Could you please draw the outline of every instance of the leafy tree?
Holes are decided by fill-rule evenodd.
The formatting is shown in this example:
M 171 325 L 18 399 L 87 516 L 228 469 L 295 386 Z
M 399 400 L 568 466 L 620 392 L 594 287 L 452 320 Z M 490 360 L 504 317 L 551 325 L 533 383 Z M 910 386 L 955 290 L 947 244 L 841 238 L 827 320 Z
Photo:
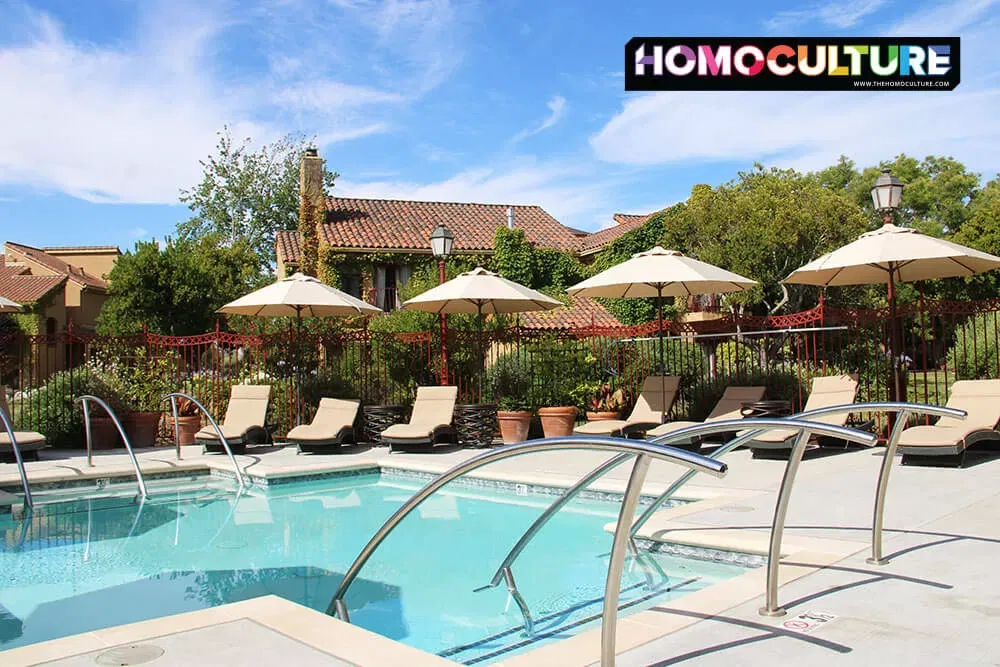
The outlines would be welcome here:
M 299 214 L 299 162 L 308 144 L 303 136 L 290 135 L 254 150 L 250 139 L 235 141 L 228 127 L 219 133 L 219 140 L 214 154 L 202 161 L 203 179 L 196 187 L 181 191 L 180 200 L 188 205 L 194 215 L 187 221 L 179 224 L 177 230 L 181 239 L 195 240 L 211 236 L 227 244 L 240 243 L 254 251 L 257 269 L 264 271 L 273 265 L 275 234 L 277 230 L 297 230 Z M 324 169 L 324 186 L 332 187 L 337 174 Z
M 738 179 L 714 188 L 703 185 L 695 186 L 687 203 L 666 226 L 663 235 L 664 244 L 688 255 L 757 280 L 761 285 L 745 294 L 728 295 L 728 301 L 738 306 L 749 306 L 761 313 L 778 311 L 783 308 L 794 311 L 808 307 L 816 298 L 815 288 L 782 285 L 781 281 L 796 268 L 852 240 L 865 230 L 867 221 L 862 210 L 834 189 L 824 186 L 819 178 L 790 170 L 768 169 L 758 165 L 752 171 L 739 173 Z
M 145 324 L 152 333 L 183 335 L 203 333 L 215 326 L 216 309 L 267 281 L 257 270 L 253 250 L 244 243 L 220 245 L 212 236 L 198 241 L 185 239 L 168 239 L 162 248 L 157 242 L 138 242 L 134 249 L 119 257 L 109 276 L 109 296 L 98 319 L 98 329 L 103 333 L 122 334 L 140 331 Z

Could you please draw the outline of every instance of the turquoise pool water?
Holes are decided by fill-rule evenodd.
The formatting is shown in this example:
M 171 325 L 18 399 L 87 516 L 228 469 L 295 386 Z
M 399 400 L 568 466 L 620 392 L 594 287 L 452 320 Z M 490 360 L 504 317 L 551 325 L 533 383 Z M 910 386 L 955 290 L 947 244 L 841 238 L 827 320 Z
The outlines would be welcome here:
M 344 572 L 370 536 L 422 483 L 418 480 L 384 474 L 369 474 L 256 488 L 238 497 L 224 481 L 152 481 L 150 499 L 139 507 L 127 486 L 123 497 L 46 503 L 23 521 L 0 515 L 0 650 L 72 634 L 272 594 L 324 611 Z M 558 514 L 523 553 L 514 566 L 515 578 L 536 620 L 535 637 L 525 638 L 520 614 L 503 586 L 479 592 L 515 540 L 555 497 L 543 494 L 522 495 L 452 483 L 406 519 L 369 561 L 346 598 L 353 623 L 391 638 L 463 663 L 485 663 L 595 626 L 592 617 L 599 614 L 611 537 L 602 527 L 616 518 L 617 504 L 579 498 Z M 747 571 L 740 566 L 650 553 L 628 565 L 623 587 L 622 615 L 696 590 Z

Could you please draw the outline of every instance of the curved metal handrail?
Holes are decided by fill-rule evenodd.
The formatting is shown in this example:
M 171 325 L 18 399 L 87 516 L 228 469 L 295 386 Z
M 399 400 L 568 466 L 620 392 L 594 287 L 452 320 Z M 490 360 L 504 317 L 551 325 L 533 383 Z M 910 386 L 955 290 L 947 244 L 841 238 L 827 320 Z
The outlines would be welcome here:
M 81 403 L 84 415 L 88 466 L 93 467 L 92 446 L 89 405 L 93 401 L 103 408 L 118 429 L 128 453 L 136 475 L 140 496 L 144 498 L 149 497 L 138 461 L 132 446 L 120 421 L 109 405 L 102 399 L 93 395 L 82 395 L 75 400 Z
M 233 466 L 236 479 L 241 490 L 246 489 L 246 484 L 241 470 L 230 447 L 228 442 L 217 422 L 204 405 L 194 397 L 181 392 L 173 392 L 166 395 L 161 399 L 161 403 L 170 399 L 175 408 L 173 412 L 175 423 L 175 434 L 180 427 L 177 421 L 177 415 L 175 398 L 182 397 L 192 401 L 205 415 L 216 432 L 224 449 L 228 455 Z M 179 438 L 178 440 L 178 459 L 179 457 Z
M 510 570 L 513 563 L 527 545 L 548 521 L 564 506 L 594 481 L 625 461 L 631 455 L 621 455 L 604 462 L 571 487 L 545 510 L 525 532 L 504 559 L 493 576 L 489 584 L 476 590 L 482 590 L 499 585 L 500 581 L 507 581 L 505 572 Z M 742 430 L 753 424 L 761 427 L 754 435 L 768 428 L 795 428 L 795 422 L 782 418 L 751 420 L 747 419 L 711 422 L 689 426 L 651 441 L 664 445 L 669 445 L 703 435 L 710 435 L 716 432 L 730 432 L 737 429 L 731 428 L 729 424 L 737 423 Z M 685 482 L 698 471 L 687 470 L 682 477 Z M 644 522 L 653 513 L 647 509 L 639 519 Z M 665 493 L 656 499 L 661 505 L 668 497 Z M 634 537 L 635 531 L 631 530 L 630 538 Z M 717 458 L 713 452 L 712 458 Z
M 8 434 L 15 457 L 25 497 L 25 506 L 31 509 L 34 505 L 33 498 L 31 492 L 22 455 L 16 440 L 13 424 L 8 416 L 2 408 L 0 408 L 0 420 Z
M 647 464 L 651 458 L 669 461 L 720 477 L 726 473 L 726 464 L 689 452 L 642 441 L 605 437 L 572 436 L 560 438 L 553 438 L 509 445 L 485 452 L 453 467 L 427 484 L 398 509 L 375 533 L 346 572 L 326 611 L 349 623 L 349 615 L 343 597 L 371 555 L 403 519 L 426 499 L 450 481 L 471 471 L 493 462 L 521 455 L 544 451 L 577 450 L 597 450 L 640 455 L 638 460 Z M 619 587 L 622 564 L 613 558 L 609 568 L 609 576 L 606 590 Z M 605 623 L 617 616 L 617 602 L 606 596 L 604 613 Z M 632 516 L 623 509 L 619 517 L 620 533 L 631 524 Z M 610 632 L 610 645 L 606 635 L 601 643 L 613 653 L 614 628 Z M 613 572 L 618 572 L 619 578 L 613 581 Z M 623 560 L 623 551 L 617 560 Z M 616 602 L 609 611 L 610 602 Z M 628 503 L 623 503 L 623 508 L 627 508 Z
M 887 562 L 882 557 L 882 522 L 889 475 L 900 436 L 909 414 L 924 414 L 965 419 L 966 412 L 958 409 L 922 404 L 899 402 L 873 402 L 824 407 L 800 413 L 793 418 L 811 418 L 847 412 L 897 412 L 897 423 L 889 438 L 879 476 L 873 522 L 872 557 L 869 562 L 880 564 Z M 694 476 L 686 471 L 645 509 L 630 529 L 630 536 L 634 538 L 637 533 L 653 514 L 686 483 Z M 762 431 L 747 431 L 719 447 L 709 454 L 709 458 L 717 458 L 754 439 Z M 676 432 L 654 437 L 651 441 L 666 444 L 676 441 Z

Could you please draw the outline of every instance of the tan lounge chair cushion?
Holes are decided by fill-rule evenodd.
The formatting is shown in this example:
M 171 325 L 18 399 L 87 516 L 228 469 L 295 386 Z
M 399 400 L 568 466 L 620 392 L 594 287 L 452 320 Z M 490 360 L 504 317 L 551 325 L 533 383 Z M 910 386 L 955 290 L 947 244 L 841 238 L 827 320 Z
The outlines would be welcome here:
M 584 435 L 608 435 L 616 433 L 629 426 L 647 423 L 660 424 L 665 414 L 670 412 L 679 390 L 680 376 L 649 376 L 644 380 L 642 389 L 634 407 L 627 420 L 604 420 L 585 423 L 575 428 L 573 433 Z
M 650 376 L 644 379 L 640 394 L 632 411 L 627 420 L 627 424 L 648 423 L 661 424 L 675 402 L 679 389 L 681 378 L 677 376 Z
M 270 385 L 234 385 L 231 389 L 230 397 L 224 419 L 220 427 L 227 440 L 232 444 L 237 444 L 241 442 L 249 430 L 254 427 L 263 427 L 266 417 L 271 389 Z M 199 440 L 219 440 L 215 430 L 210 424 L 196 433 L 195 438 Z
M 312 442 L 317 441 L 328 442 L 335 441 L 343 429 L 353 425 L 360 405 L 360 401 L 329 398 L 322 398 L 311 424 L 296 426 L 287 433 L 286 438 L 291 441 L 303 441 Z
M 851 375 L 813 377 L 811 390 L 805 405 L 801 411 L 805 412 L 816 409 L 854 403 L 858 387 L 858 381 L 856 377 Z M 766 432 L 754 439 L 755 443 L 785 446 L 786 442 L 797 435 L 797 431 L 788 429 L 780 429 Z M 827 416 L 822 416 L 810 420 L 840 426 L 846 424 L 849 412 L 840 412 Z
M 20 449 L 31 451 L 39 449 L 44 446 L 46 441 L 45 436 L 39 433 L 31 431 L 18 431 L 14 430 L 14 436 Z M 13 417 L 8 404 L 6 396 L 7 388 L 4 386 L 0 386 L 0 408 L 9 419 L 13 422 Z M 11 439 L 1 421 L 0 424 L 0 445 L 12 452 Z
M 899 443 L 900 447 L 927 447 L 954 448 L 957 453 L 980 439 L 994 437 L 994 430 L 1000 420 L 1000 380 L 967 380 L 954 382 L 946 407 L 965 410 L 968 414 L 964 420 L 947 417 L 942 417 L 933 425 L 925 425 L 908 428 L 901 434 Z
M 44 445 L 46 441 L 45 436 L 37 432 L 25 431 L 15 431 L 14 435 L 20 449 L 37 449 L 39 445 Z M 0 435 L 0 445 L 7 448 L 12 452 L 11 439 L 5 430 Z
M 767 388 L 760 386 L 731 386 L 726 388 L 723 395 L 705 420 L 707 422 L 733 420 L 742 418 L 741 410 L 744 403 L 753 402 L 762 400 Z M 664 435 L 688 427 L 697 425 L 702 422 L 684 421 L 669 422 L 647 432 L 647 437 L 654 437 Z
M 436 429 L 452 424 L 455 405 L 457 400 L 458 390 L 455 386 L 418 387 L 409 424 L 392 425 L 381 433 L 383 437 L 403 439 L 422 439 L 430 437 Z

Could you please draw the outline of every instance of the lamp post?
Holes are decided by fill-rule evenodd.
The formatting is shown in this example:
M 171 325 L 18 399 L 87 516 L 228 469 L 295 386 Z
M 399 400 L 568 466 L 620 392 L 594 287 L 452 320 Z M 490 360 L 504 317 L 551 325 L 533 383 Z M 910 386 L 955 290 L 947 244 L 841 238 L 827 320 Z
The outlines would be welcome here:
M 889 337 L 890 366 L 892 377 L 889 400 L 894 401 L 902 400 L 903 383 L 900 377 L 900 357 L 897 328 L 895 282 L 895 274 L 899 267 L 890 262 L 888 271 L 887 298 L 890 312 Z M 884 225 L 891 224 L 895 212 L 900 206 L 904 183 L 894 176 L 889 168 L 884 168 L 871 189 L 871 193 L 874 206 L 881 218 Z
M 454 243 L 454 234 L 443 224 L 439 224 L 430 235 L 431 250 L 434 257 L 438 259 L 439 273 L 439 284 L 443 284 L 446 280 L 446 258 L 451 254 Z M 447 323 L 446 315 L 442 312 L 440 316 L 441 362 L 440 385 L 448 384 Z

